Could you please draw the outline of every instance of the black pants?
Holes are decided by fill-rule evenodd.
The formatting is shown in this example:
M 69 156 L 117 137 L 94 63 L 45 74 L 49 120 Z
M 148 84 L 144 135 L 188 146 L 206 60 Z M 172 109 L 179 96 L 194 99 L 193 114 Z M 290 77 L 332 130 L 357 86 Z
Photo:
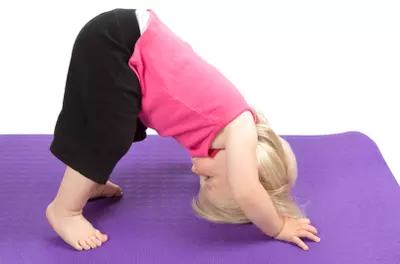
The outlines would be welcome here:
M 146 128 L 137 117 L 141 106 L 141 91 L 138 78 L 127 64 L 134 50 L 134 46 L 140 35 L 139 26 L 134 9 L 116 9 L 111 11 L 100 14 L 88 22 L 79 33 L 74 44 L 66 84 L 62 108 L 57 121 L 54 133 L 54 138 L 50 148 L 51 152 L 61 161 L 86 177 L 100 184 L 105 184 L 118 162 L 127 152 L 133 142 L 144 140 L 146 136 Z

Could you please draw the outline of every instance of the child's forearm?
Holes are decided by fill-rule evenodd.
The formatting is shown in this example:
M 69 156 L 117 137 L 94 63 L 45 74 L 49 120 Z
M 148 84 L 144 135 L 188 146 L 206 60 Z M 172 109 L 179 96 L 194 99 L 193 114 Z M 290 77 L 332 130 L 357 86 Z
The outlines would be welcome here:
M 282 229 L 284 223 L 282 218 L 278 214 L 274 206 L 270 197 L 261 184 L 254 183 L 250 184 L 246 184 L 246 189 L 242 188 L 238 188 L 234 193 L 237 202 L 243 212 L 250 221 L 259 228 L 262 232 L 271 237 L 276 237 Z
M 272 237 L 277 235 L 281 230 L 283 226 L 283 220 L 279 216 L 275 207 L 269 195 L 259 181 L 257 158 L 256 154 L 257 138 L 256 131 L 251 129 L 233 131 L 227 139 L 226 154 L 228 175 L 230 186 L 236 201 L 248 219 L 266 234 Z M 251 127 L 249 126 L 241 126 L 244 127 Z
M 264 233 L 272 237 L 276 236 L 279 233 L 283 226 L 283 221 L 279 216 L 275 207 L 269 195 L 258 180 L 258 175 L 256 162 L 256 158 L 252 155 L 242 150 L 240 159 L 235 157 L 235 152 L 227 152 L 228 168 L 228 174 L 232 191 L 236 201 L 248 219 Z

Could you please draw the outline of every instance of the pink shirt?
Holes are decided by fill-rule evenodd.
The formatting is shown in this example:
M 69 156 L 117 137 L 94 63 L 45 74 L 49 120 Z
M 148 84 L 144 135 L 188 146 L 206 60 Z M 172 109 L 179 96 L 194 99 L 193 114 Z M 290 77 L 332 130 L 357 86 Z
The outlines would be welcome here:
M 152 14 L 146 30 L 136 43 L 133 55 L 129 61 L 129 65 L 136 73 L 140 81 L 142 92 L 142 107 L 139 117 L 146 126 L 155 130 L 162 137 L 171 136 L 180 144 L 187 149 L 192 156 L 213 156 L 216 152 L 211 150 L 211 144 L 219 132 L 229 123 L 246 110 L 253 111 L 236 87 L 215 68 L 195 53 L 191 46 L 176 35 L 160 20 L 152 10 L 148 10 Z

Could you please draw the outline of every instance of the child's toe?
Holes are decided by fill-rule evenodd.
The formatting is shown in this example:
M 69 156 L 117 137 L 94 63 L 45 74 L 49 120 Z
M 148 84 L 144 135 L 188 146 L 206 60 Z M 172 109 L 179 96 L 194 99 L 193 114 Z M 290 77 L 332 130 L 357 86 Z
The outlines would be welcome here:
M 97 245 L 99 248 L 102 244 L 102 243 L 97 237 L 93 236 L 91 237 L 91 241 Z
M 93 239 L 88 238 L 86 241 L 86 243 L 91 247 L 89 248 L 93 249 L 97 248 L 97 244 L 93 241 L 91 240 Z
M 91 247 L 87 244 L 86 240 L 79 240 L 79 245 L 82 246 L 83 249 L 85 250 L 89 250 L 90 248 Z
M 108 239 L 107 235 L 103 234 L 98 230 L 97 229 L 95 235 L 102 243 L 103 241 L 103 243 L 107 241 Z

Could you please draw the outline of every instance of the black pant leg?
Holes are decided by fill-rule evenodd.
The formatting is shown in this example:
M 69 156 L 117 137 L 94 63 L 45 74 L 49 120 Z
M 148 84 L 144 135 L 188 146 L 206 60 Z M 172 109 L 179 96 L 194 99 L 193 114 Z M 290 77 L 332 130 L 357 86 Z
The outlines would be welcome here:
M 141 91 L 138 78 L 128 65 L 128 61 L 132 54 L 134 45 L 139 37 L 140 33 L 134 10 L 126 10 L 118 9 L 103 13 L 89 21 L 78 34 L 74 45 L 68 72 L 62 109 L 59 115 L 54 132 L 54 138 L 50 148 L 51 152 L 61 161 L 86 177 L 100 184 L 105 184 L 117 163 L 127 152 L 134 141 L 142 140 L 145 127 L 141 125 L 140 136 L 136 136 L 137 128 L 141 123 L 138 117 L 141 104 Z

